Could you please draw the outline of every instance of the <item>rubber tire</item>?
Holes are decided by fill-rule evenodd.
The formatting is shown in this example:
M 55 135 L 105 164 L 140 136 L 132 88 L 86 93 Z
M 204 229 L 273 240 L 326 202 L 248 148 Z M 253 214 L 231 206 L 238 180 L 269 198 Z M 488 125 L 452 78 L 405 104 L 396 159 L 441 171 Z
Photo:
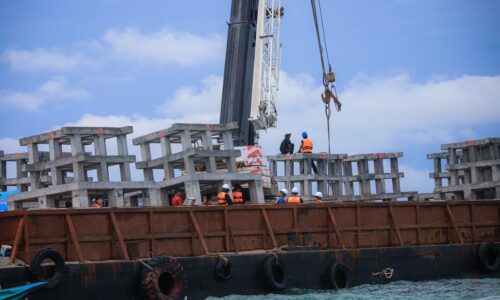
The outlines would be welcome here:
M 330 288 L 336 289 L 349 288 L 352 286 L 352 272 L 350 268 L 346 265 L 341 263 L 335 262 L 329 268 L 327 272 L 327 278 Z M 343 278 L 338 277 L 343 275 Z
M 151 259 L 148 264 L 153 270 L 143 265 L 141 272 L 141 279 L 142 287 L 147 299 L 158 300 L 185 299 L 186 283 L 184 271 L 182 266 L 178 261 L 171 257 L 167 256 L 156 256 Z M 166 294 L 161 290 L 160 283 L 160 277 L 168 273 L 173 281 L 170 285 L 170 290 L 168 294 Z
M 277 292 L 285 290 L 289 284 L 290 278 L 288 270 L 284 262 L 279 260 L 274 256 L 270 256 L 265 259 L 263 264 L 263 268 L 264 278 L 266 281 L 267 287 L 271 290 L 269 291 Z M 280 278 L 276 278 L 275 273 L 275 268 L 278 268 L 278 270 L 281 274 Z
M 223 280 L 228 280 L 231 278 L 232 274 L 232 264 L 230 260 L 225 261 L 224 259 L 220 258 L 216 261 L 215 268 L 215 275 L 219 278 Z
M 484 271 L 489 272 L 497 272 L 500 268 L 500 249 L 495 243 L 491 242 L 481 243 L 479 247 L 478 254 L 478 259 L 481 267 Z M 495 256 L 495 260 L 491 263 L 491 255 Z
M 55 250 L 51 248 L 46 248 L 40 250 L 35 256 L 32 260 L 30 267 L 30 271 L 36 276 L 37 280 L 47 282 L 46 288 L 52 288 L 58 285 L 64 278 L 67 272 L 67 268 L 65 264 L 65 261 L 61 254 Z M 47 278 L 43 278 L 42 273 L 42 264 L 45 259 L 50 259 L 55 263 L 54 274 L 52 277 Z

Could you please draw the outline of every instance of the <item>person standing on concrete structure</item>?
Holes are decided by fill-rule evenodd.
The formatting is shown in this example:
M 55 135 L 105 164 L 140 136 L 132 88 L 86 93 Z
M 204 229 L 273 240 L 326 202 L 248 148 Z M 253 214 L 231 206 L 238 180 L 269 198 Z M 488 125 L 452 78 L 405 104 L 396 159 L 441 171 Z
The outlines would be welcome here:
M 230 189 L 228 184 L 224 184 L 221 189 L 217 196 L 217 201 L 218 205 L 233 205 L 233 202 L 230 196 L 229 195 L 229 189 Z
M 291 134 L 292 133 L 286 133 L 284 139 L 281 143 L 280 148 L 280 153 L 283 154 L 293 154 L 294 148 L 294 144 L 290 142 Z
M 90 207 L 95 208 L 103 208 L 103 206 L 102 197 L 99 196 L 98 198 L 97 196 L 92 206 Z
M 184 201 L 182 195 L 183 194 L 179 191 L 177 191 L 174 195 L 172 199 L 172 206 L 183 206 Z
M 313 151 L 313 143 L 308 137 L 308 135 L 306 131 L 302 132 L 302 139 L 299 151 L 299 153 L 312 153 Z M 311 165 L 314 172 L 316 174 L 318 173 L 316 165 L 315 166 L 314 161 L 311 161 Z M 304 173 L 304 170 L 302 170 L 302 173 Z
M 280 190 L 278 199 L 275 202 L 275 204 L 286 204 L 287 202 L 286 197 L 288 193 L 288 190 L 285 188 L 284 188 Z
M 293 187 L 292 192 L 292 196 L 291 196 L 287 199 L 287 203 L 303 203 L 303 199 L 299 196 L 299 189 L 297 187 Z
M 243 193 L 241 191 L 241 186 L 240 184 L 236 184 L 233 189 L 233 200 L 234 204 L 244 204 L 245 201 L 243 197 Z
M 318 191 L 318 192 L 315 193 L 315 199 L 312 201 L 315 203 L 323 203 L 322 197 L 323 199 L 323 195 L 322 193 Z

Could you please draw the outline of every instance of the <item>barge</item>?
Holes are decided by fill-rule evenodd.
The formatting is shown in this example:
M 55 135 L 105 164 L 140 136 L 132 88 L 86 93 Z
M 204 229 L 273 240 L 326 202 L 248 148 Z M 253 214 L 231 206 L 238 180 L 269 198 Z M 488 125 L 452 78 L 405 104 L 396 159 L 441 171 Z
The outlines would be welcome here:
M 177 298 L 202 299 L 208 296 L 223 296 L 233 294 L 260 294 L 294 288 L 320 289 L 343 288 L 355 285 L 383 283 L 399 280 L 430 280 L 442 278 L 486 277 L 500 277 L 500 200 L 468 200 L 463 201 L 395 202 L 349 202 L 316 204 L 258 205 L 172 207 L 32 210 L 5 212 L 0 219 L 0 243 L 12 245 L 11 264 L 0 267 L 0 283 L 3 289 L 42 279 L 52 285 L 33 294 L 29 299 L 173 299 Z M 45 257 L 54 261 L 55 265 L 40 265 Z

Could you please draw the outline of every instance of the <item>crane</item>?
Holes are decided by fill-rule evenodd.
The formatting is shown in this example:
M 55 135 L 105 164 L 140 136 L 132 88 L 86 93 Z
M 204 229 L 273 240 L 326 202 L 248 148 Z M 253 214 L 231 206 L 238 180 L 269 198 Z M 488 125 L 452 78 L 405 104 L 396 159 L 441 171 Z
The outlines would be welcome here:
M 235 135 L 234 145 L 238 146 L 253 145 L 258 141 L 258 130 L 265 130 L 277 126 L 277 117 L 276 100 L 279 87 L 280 59 L 281 55 L 280 26 L 284 11 L 280 0 L 232 0 L 230 20 L 228 24 L 228 34 L 222 96 L 220 119 L 221 124 L 236 122 L 240 125 Z M 325 51 L 329 68 L 327 73 L 323 53 L 323 43 L 326 44 L 320 0 L 311 0 L 314 22 L 317 36 L 323 74 L 323 83 L 325 90 L 322 96 L 322 100 L 325 105 L 325 113 L 327 118 L 329 147 L 330 153 L 330 118 L 331 112 L 330 103 L 333 102 L 339 112 L 341 105 L 336 95 L 335 82 L 335 76 L 332 70 L 327 47 Z M 317 16 L 316 1 L 318 1 L 323 37 L 323 42 L 320 33 L 320 28 Z
M 236 122 L 240 125 L 235 135 L 235 146 L 254 145 L 258 137 L 258 130 L 264 130 L 276 126 L 277 117 L 276 104 L 277 92 L 279 88 L 279 80 L 281 45 L 279 36 L 281 19 L 283 15 L 283 8 L 280 0 L 232 0 L 230 20 L 228 24 L 228 34 L 220 119 L 221 124 Z

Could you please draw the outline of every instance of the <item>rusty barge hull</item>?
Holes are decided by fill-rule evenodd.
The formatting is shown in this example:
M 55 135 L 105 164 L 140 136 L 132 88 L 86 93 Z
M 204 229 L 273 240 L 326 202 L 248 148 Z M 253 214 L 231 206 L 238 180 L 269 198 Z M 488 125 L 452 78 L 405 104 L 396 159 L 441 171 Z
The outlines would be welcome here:
M 335 250 L 284 252 L 277 255 L 286 264 L 290 274 L 290 288 L 314 289 L 327 289 L 331 288 L 327 282 L 328 267 L 335 262 L 341 261 L 352 269 L 352 285 L 371 284 L 382 284 L 400 280 L 414 281 L 431 280 L 446 278 L 463 278 L 500 277 L 500 272 L 485 273 L 479 268 L 477 260 L 477 245 L 472 244 L 458 245 L 449 245 Z M 141 288 L 140 275 L 143 265 L 137 261 L 121 261 L 75 263 L 69 265 L 68 276 L 56 288 L 40 290 L 33 294 L 29 299 L 146 299 Z M 212 256 L 177 258 L 183 266 L 187 281 L 187 299 L 203 299 L 209 296 L 224 296 L 234 294 L 249 295 L 270 293 L 262 276 L 262 265 L 269 253 L 254 254 L 228 255 L 233 267 L 232 277 L 228 280 L 221 280 L 214 275 L 214 266 L 218 257 Z M 24 267 L 13 267 L 8 269 L 0 269 L 0 283 L 5 287 L 23 284 L 32 278 Z M 387 278 L 382 274 L 376 274 L 386 268 L 392 268 L 394 271 L 391 278 Z
M 145 259 L 162 254 L 177 257 L 184 268 L 187 281 L 187 295 L 196 298 L 234 294 L 257 294 L 267 292 L 261 276 L 263 260 L 274 253 L 285 262 L 290 272 L 290 287 L 307 288 L 325 288 L 325 270 L 334 262 L 341 262 L 351 268 L 353 284 L 380 283 L 395 280 L 430 280 L 440 278 L 482 276 L 498 276 L 498 272 L 486 273 L 480 269 L 477 252 L 479 243 L 500 242 L 500 201 L 495 200 L 436 202 L 352 202 L 292 205 L 251 205 L 216 207 L 75 209 L 30 210 L 3 213 L 0 218 L 0 244 L 13 245 L 11 258 L 29 262 L 40 249 L 51 247 L 61 253 L 70 266 L 67 278 L 56 288 L 39 292 L 40 297 L 60 298 L 133 299 L 142 297 L 140 289 L 140 271 L 143 265 L 135 259 Z M 5 287 L 29 281 L 29 273 L 25 267 L 0 268 L 0 284 Z M 226 256 L 233 264 L 233 276 L 228 280 L 222 280 L 214 275 L 214 266 L 220 254 Z M 395 269 L 392 277 L 373 275 L 385 268 Z

